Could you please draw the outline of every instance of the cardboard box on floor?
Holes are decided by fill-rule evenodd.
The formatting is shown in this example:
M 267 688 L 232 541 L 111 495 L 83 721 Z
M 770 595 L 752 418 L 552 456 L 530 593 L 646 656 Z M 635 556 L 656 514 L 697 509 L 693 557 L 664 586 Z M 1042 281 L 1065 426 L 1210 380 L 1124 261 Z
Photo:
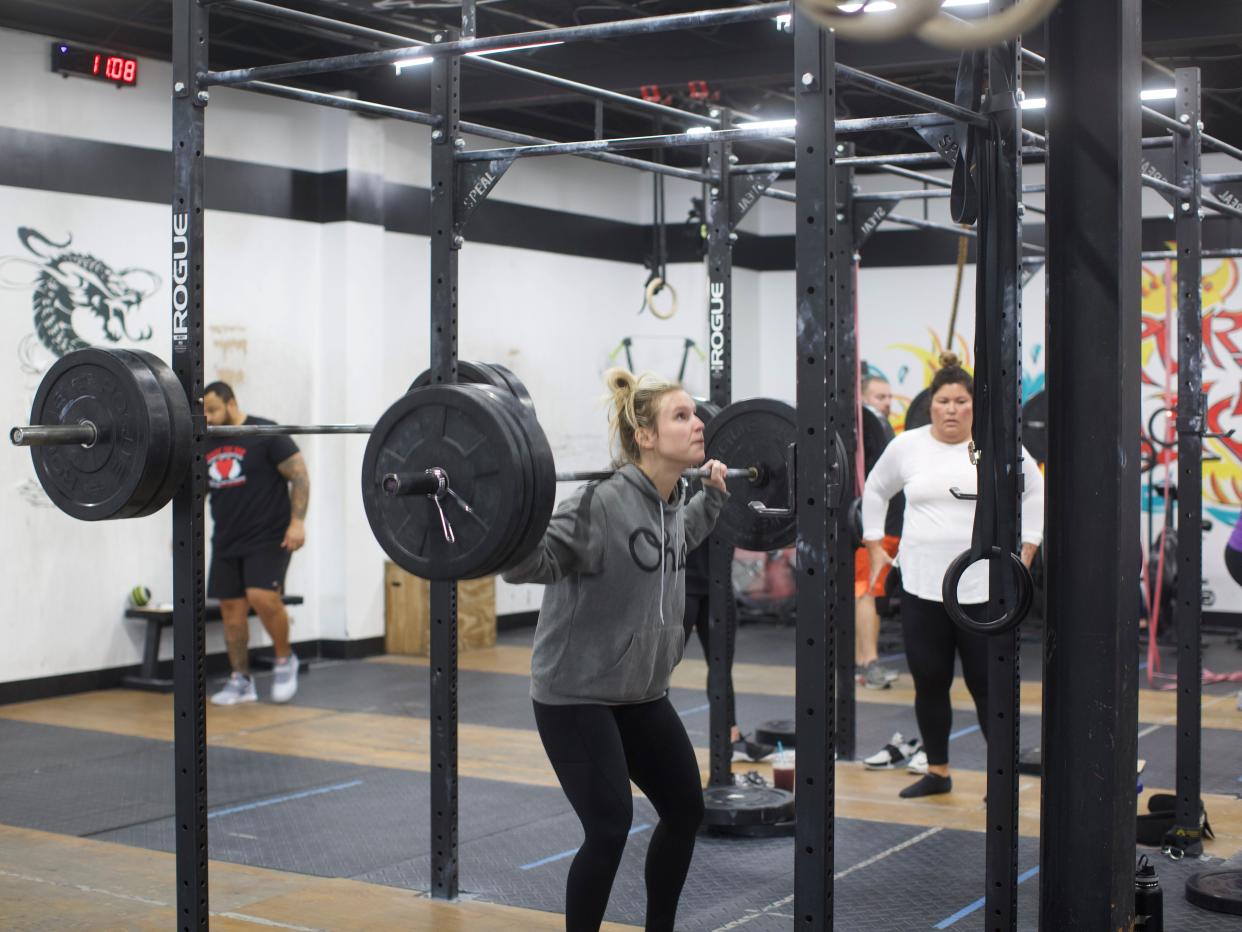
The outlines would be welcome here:
M 404 571 L 391 562 L 385 561 L 385 640 L 387 653 L 428 656 L 430 649 L 429 622 L 429 582 Z M 494 646 L 496 641 L 495 585 L 494 576 L 458 582 L 457 608 L 458 622 L 458 650 L 462 651 Z

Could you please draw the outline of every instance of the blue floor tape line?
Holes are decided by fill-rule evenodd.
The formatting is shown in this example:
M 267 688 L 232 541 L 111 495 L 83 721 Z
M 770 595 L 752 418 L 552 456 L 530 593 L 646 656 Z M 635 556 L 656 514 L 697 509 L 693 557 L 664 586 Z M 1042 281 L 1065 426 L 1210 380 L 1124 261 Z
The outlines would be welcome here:
M 355 780 L 344 783 L 283 795 L 236 806 L 220 809 L 209 812 L 208 819 L 212 819 L 222 816 L 261 808 L 286 802 L 329 793 L 362 785 L 363 780 Z
M 980 898 L 937 924 L 933 928 L 939 930 L 950 927 L 960 920 L 982 908 L 985 903 L 985 898 Z M 1019 885 L 1039 873 L 1039 867 L 1037 866 L 1019 875 L 1017 879 Z
M 519 866 L 521 870 L 528 870 L 572 856 L 576 854 L 579 848 L 573 848 L 524 865 Z M 650 824 L 644 823 L 631 829 L 628 834 L 632 836 L 637 833 L 652 828 Z
M 961 729 L 949 735 L 949 740 L 951 741 L 975 732 L 980 731 L 980 726 L 977 724 Z

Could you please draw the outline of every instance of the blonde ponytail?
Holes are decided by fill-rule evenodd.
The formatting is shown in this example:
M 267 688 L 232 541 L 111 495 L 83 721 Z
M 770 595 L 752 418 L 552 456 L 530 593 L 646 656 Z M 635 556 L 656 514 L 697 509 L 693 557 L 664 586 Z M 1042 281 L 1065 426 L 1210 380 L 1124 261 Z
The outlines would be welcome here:
M 610 447 L 613 451 L 613 465 L 618 468 L 627 463 L 638 463 L 642 457 L 636 434 L 639 429 L 656 430 L 660 405 L 665 394 L 683 389 L 680 384 L 649 373 L 636 376 L 623 368 L 611 368 L 603 376 L 609 395 Z

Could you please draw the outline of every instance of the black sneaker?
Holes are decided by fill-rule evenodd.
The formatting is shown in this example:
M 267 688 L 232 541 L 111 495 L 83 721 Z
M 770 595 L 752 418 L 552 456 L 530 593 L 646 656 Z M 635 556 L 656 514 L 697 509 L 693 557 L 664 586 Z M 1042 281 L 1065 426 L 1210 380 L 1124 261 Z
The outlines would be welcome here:
M 773 746 L 751 740 L 743 733 L 737 741 L 733 742 L 732 749 L 732 761 L 747 761 L 756 762 L 766 760 L 772 757 L 777 749 Z
M 945 794 L 952 791 L 952 782 L 951 777 L 928 773 L 919 780 L 900 791 L 899 796 L 903 798 L 916 798 L 933 795 Z

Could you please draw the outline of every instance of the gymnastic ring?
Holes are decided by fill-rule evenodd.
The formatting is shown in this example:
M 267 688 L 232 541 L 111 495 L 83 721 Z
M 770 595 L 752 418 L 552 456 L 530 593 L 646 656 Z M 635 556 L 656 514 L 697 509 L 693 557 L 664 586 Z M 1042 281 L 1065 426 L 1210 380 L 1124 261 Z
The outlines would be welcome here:
M 999 44 L 1031 30 L 1048 17 L 1058 4 L 1058 0 L 1018 0 L 1015 4 L 1000 12 L 978 20 L 961 20 L 939 11 L 936 15 L 925 20 L 917 28 L 916 35 L 925 42 L 943 49 L 959 51 L 982 50 Z
M 993 546 L 989 554 L 981 558 L 988 560 L 1008 556 L 1016 571 L 1018 582 L 1018 596 L 1013 606 L 998 619 L 980 621 L 970 617 L 963 609 L 958 599 L 957 592 L 958 585 L 966 569 L 977 561 L 968 549 L 952 561 L 946 571 L 942 585 L 943 604 L 951 619 L 962 629 L 978 634 L 991 635 L 1004 633 L 1012 629 L 1025 619 L 1031 607 L 1033 598 L 1033 582 L 1029 570 L 1016 553 Z
M 663 278 L 656 276 L 649 280 L 645 289 L 645 306 L 656 319 L 666 320 L 675 315 L 678 309 L 678 296 L 672 285 L 667 283 Z M 658 311 L 654 305 L 653 300 L 656 293 L 666 288 L 672 297 L 670 308 L 666 311 Z
M 898 6 L 883 16 L 861 15 L 862 10 L 851 13 L 840 11 L 840 0 L 799 0 L 799 6 L 823 27 L 836 30 L 841 37 L 854 41 L 881 42 L 904 38 L 939 12 L 941 0 L 905 0 Z

